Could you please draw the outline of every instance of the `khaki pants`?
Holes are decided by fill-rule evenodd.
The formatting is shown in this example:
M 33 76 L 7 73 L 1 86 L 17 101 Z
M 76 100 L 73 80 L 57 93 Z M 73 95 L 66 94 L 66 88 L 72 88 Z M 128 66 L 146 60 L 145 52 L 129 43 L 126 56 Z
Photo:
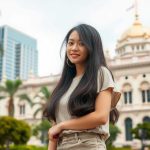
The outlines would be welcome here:
M 82 132 L 78 133 L 73 133 L 65 135 L 63 135 L 63 136 L 59 138 L 57 146 L 57 150 L 106 150 L 106 147 L 105 142 L 102 137 L 98 134 L 94 133 Z

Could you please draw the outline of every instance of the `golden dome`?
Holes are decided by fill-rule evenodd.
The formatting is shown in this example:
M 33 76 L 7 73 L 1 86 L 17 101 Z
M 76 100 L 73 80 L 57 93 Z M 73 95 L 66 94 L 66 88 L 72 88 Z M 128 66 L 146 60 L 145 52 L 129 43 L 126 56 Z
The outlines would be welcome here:
M 150 28 L 146 27 L 143 26 L 138 19 L 136 20 L 135 21 L 131 27 L 130 27 L 124 32 L 119 40 L 120 41 L 126 40 L 128 37 L 133 38 L 140 37 L 149 38 L 150 36 Z

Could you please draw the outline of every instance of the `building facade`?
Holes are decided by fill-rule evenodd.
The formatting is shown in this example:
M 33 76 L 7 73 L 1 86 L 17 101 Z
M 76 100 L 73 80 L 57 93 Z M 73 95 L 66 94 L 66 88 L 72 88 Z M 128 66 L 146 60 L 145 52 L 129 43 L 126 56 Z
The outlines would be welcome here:
M 117 54 L 115 58 L 108 61 L 109 66 L 111 69 L 116 79 L 116 81 L 122 93 L 121 99 L 118 105 L 118 108 L 120 112 L 120 117 L 117 125 L 121 131 L 115 143 L 115 144 L 119 146 L 126 145 L 135 145 L 139 144 L 135 140 L 131 133 L 131 129 L 135 127 L 138 123 L 142 123 L 146 121 L 150 122 L 150 28 L 144 27 L 136 15 L 135 21 L 132 26 L 127 29 L 121 36 L 117 42 L 116 49 L 116 54 Z M 144 142 L 150 142 L 149 140 Z
M 13 80 L 17 78 L 19 78 L 23 80 L 27 80 L 28 78 L 29 73 L 32 71 L 33 74 L 36 75 L 38 74 L 38 58 L 37 43 L 36 39 L 33 38 L 25 34 L 10 27 L 6 25 L 1 27 L 0 28 L 0 46 L 2 47 L 3 51 L 3 55 L 0 56 L 0 82 L 3 78 Z

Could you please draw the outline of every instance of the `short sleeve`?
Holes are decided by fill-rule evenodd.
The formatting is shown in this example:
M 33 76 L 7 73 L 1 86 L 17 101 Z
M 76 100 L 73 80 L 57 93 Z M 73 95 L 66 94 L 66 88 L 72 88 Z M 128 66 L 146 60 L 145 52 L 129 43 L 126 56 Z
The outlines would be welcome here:
M 101 69 L 99 69 L 97 79 L 97 93 L 99 93 L 101 91 L 105 90 L 109 88 L 112 88 L 113 92 L 112 90 L 112 96 L 111 107 L 112 109 L 115 108 L 121 96 L 121 93 L 118 88 L 115 82 L 112 77 L 111 72 L 105 67 L 101 67 Z M 102 82 L 103 80 L 103 84 Z

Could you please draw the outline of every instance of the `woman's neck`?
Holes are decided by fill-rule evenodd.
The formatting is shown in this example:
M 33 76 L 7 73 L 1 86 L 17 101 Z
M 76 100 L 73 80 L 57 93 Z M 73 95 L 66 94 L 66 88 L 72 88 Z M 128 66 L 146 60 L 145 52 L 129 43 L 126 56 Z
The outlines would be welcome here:
M 77 65 L 76 63 L 76 76 L 80 76 L 80 75 L 84 74 L 85 70 L 85 67 L 82 65 Z

